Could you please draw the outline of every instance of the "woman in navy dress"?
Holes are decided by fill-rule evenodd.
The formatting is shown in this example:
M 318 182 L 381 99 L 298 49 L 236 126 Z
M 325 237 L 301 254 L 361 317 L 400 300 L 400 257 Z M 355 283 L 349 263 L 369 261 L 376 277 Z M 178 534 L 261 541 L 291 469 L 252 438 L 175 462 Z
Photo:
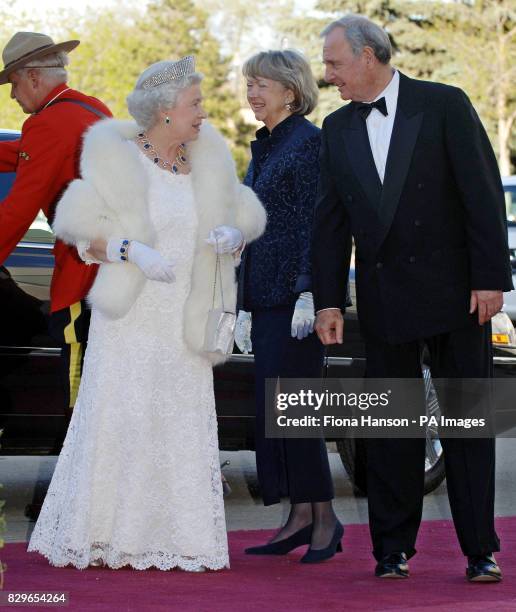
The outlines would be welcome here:
M 247 80 L 247 98 L 257 120 L 264 123 L 251 144 L 252 158 L 244 183 L 253 188 L 267 211 L 267 226 L 264 234 L 244 251 L 239 276 L 239 312 L 236 341 L 242 352 L 253 351 L 256 371 L 256 454 L 258 478 L 265 506 L 279 503 L 282 497 L 290 497 L 291 507 L 288 520 L 267 544 L 247 549 L 247 554 L 284 554 L 305 543 L 311 547 L 301 560 L 306 563 L 322 561 L 333 556 L 340 546 L 343 529 L 332 508 L 334 493 L 324 439 L 273 439 L 265 437 L 265 378 L 316 378 L 322 375 L 324 348 L 313 331 L 314 311 L 311 289 L 310 241 L 319 170 L 320 130 L 304 117 L 316 106 L 318 91 L 309 64 L 299 53 L 290 50 L 259 52 L 245 63 L 243 73 Z

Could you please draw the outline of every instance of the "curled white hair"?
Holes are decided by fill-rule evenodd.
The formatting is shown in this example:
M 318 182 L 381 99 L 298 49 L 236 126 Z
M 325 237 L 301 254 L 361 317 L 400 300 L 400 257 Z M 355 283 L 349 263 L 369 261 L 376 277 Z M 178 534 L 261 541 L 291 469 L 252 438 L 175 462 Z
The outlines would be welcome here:
M 61 51 L 60 52 L 48 54 L 38 59 L 32 60 L 17 70 L 16 74 L 24 74 L 31 69 L 36 69 L 45 83 L 52 84 L 56 84 L 66 82 L 68 77 L 66 67 L 69 63 L 68 53 Z
M 129 112 L 139 126 L 145 130 L 149 129 L 156 123 L 157 117 L 157 113 L 161 110 L 171 109 L 176 105 L 178 97 L 182 90 L 186 89 L 192 85 L 200 83 L 203 77 L 201 73 L 195 72 L 177 79 L 174 79 L 162 84 L 144 89 L 141 85 L 156 73 L 162 71 L 171 65 L 177 63 L 172 61 L 161 61 L 152 65 L 143 72 L 139 77 L 136 83 L 134 90 L 128 95 L 126 100 Z
M 366 46 L 370 47 L 373 51 L 375 56 L 381 64 L 389 64 L 392 54 L 392 48 L 388 34 L 379 26 L 364 16 L 350 13 L 337 20 L 333 21 L 322 31 L 321 36 L 325 37 L 336 28 L 343 28 L 344 35 L 350 45 L 354 55 L 360 55 Z

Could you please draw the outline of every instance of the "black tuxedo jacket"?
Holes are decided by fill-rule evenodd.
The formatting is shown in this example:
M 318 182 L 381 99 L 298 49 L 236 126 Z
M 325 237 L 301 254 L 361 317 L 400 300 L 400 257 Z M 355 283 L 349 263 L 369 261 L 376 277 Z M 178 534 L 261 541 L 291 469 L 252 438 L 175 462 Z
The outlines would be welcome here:
M 365 124 L 353 102 L 328 116 L 323 123 L 320 159 L 321 169 L 312 243 L 313 287 L 316 309 L 344 306 L 353 236 L 355 244 L 357 306 L 362 332 L 367 336 L 394 344 L 428 337 L 472 324 L 478 315 L 469 315 L 470 290 L 474 289 L 511 290 L 512 286 L 503 191 L 496 159 L 484 129 L 467 96 L 459 89 L 441 84 L 414 80 L 400 74 L 399 95 L 383 186 L 376 171 Z

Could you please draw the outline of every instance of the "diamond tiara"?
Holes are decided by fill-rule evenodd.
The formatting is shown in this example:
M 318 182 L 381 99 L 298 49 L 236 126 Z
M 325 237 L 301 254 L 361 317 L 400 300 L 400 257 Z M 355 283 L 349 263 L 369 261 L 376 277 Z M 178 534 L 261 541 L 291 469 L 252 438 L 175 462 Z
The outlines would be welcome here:
M 195 57 L 190 55 L 185 57 L 169 66 L 163 70 L 156 73 L 144 81 L 141 86 L 144 89 L 148 89 L 183 77 L 191 74 L 195 72 Z

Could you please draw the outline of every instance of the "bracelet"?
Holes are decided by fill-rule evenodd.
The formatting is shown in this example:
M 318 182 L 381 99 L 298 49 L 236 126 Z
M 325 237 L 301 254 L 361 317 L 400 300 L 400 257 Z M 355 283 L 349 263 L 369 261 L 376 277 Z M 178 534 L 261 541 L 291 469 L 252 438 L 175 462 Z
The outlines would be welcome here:
M 127 262 L 128 260 L 129 240 L 125 239 L 123 239 L 121 243 L 120 249 L 120 258 L 123 262 Z

